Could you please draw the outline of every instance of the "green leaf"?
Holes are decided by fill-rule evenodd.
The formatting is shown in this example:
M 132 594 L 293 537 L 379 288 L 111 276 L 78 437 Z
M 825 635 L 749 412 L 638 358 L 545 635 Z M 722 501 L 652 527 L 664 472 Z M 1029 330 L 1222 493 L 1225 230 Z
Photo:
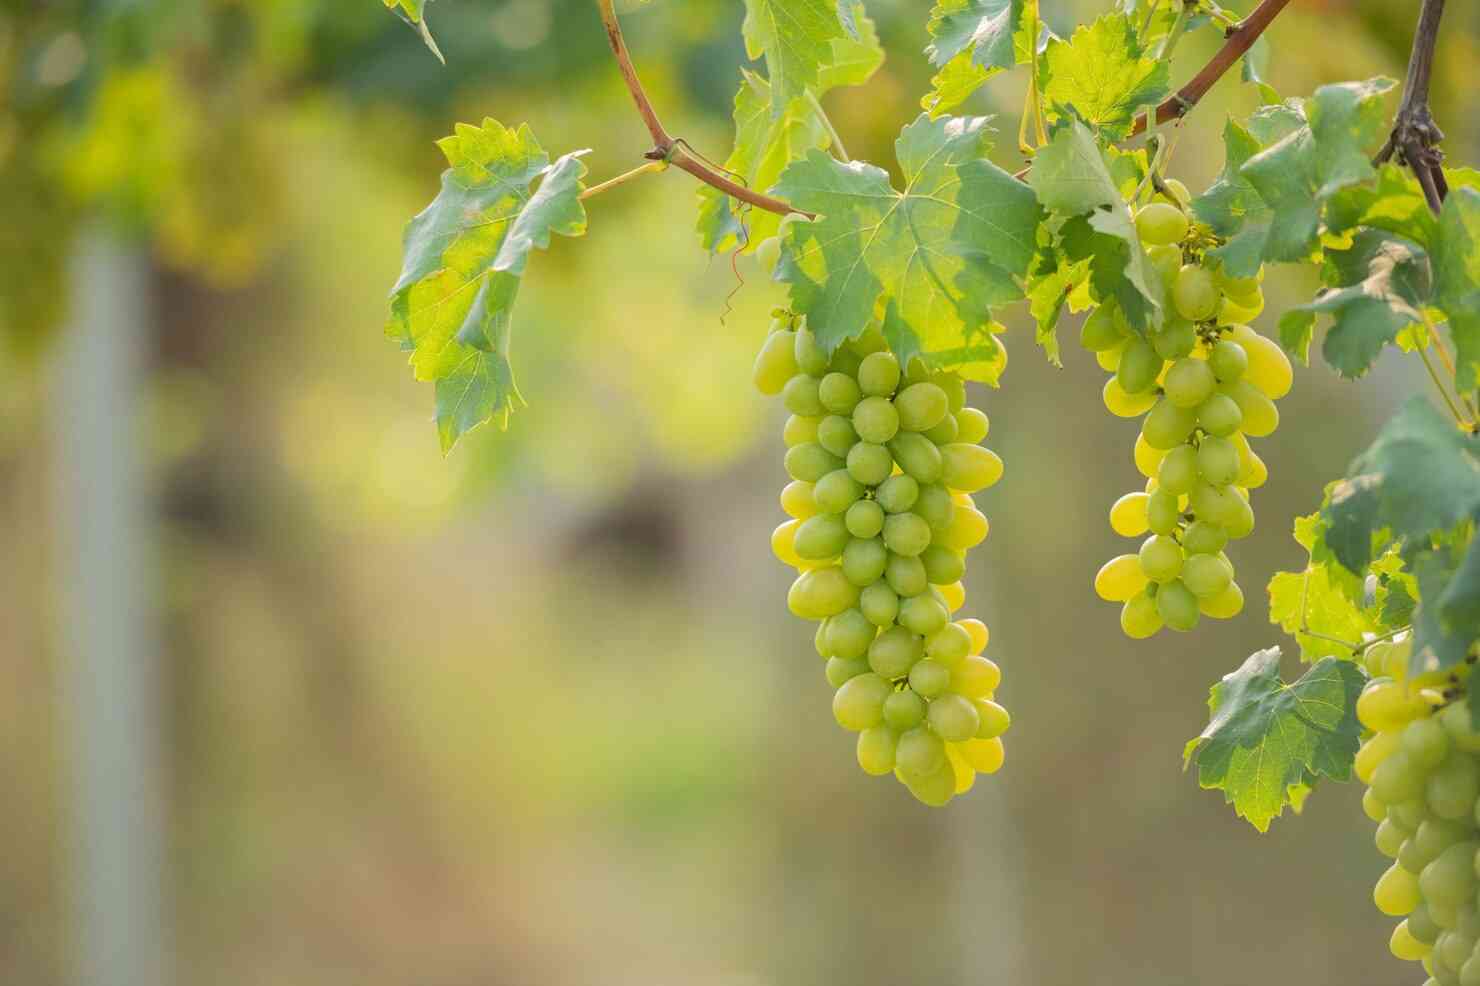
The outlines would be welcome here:
M 932 40 L 925 53 L 939 70 L 932 80 L 932 90 L 922 101 L 922 106 L 933 116 L 938 116 L 961 104 L 989 79 L 1000 71 L 1031 60 L 1039 25 L 1037 0 L 936 0 L 927 28 Z
M 425 16 L 425 4 L 431 0 L 384 0 L 386 7 L 394 11 L 416 30 L 423 42 L 439 61 L 445 64 L 445 59 L 431 32 Z
M 1348 250 L 1328 250 L 1328 267 L 1345 286 L 1322 291 L 1313 302 L 1293 308 L 1280 319 L 1281 338 L 1286 347 L 1304 356 L 1316 313 L 1332 314 L 1334 321 L 1327 333 L 1322 350 L 1326 361 L 1344 377 L 1352 380 L 1368 372 L 1385 346 L 1395 343 L 1401 330 L 1423 321 L 1423 300 L 1428 294 L 1429 264 L 1420 246 L 1375 229 L 1363 229 Z
M 906 188 L 896 192 L 884 170 L 862 162 L 839 163 L 818 150 L 788 167 L 774 191 L 797 207 L 820 214 L 815 221 L 794 221 L 786 226 L 776 278 L 791 284 L 792 309 L 808 317 L 810 327 L 829 350 L 862 333 L 882 313 L 885 333 L 901 361 L 919 355 L 936 368 L 956 367 L 968 375 L 993 382 L 1001 364 L 989 307 L 1023 298 L 1023 283 L 1035 252 L 1040 211 L 1031 189 L 985 159 L 987 119 L 921 116 L 902 131 L 895 145 Z
M 1304 127 L 1304 116 L 1294 104 L 1263 107 L 1250 117 L 1247 128 L 1231 120 L 1224 127 L 1226 162 L 1220 177 L 1193 203 L 1193 213 L 1229 242 L 1211 252 L 1233 276 L 1253 276 L 1262 261 L 1264 244 L 1273 215 L 1249 179 L 1242 174 L 1242 166 L 1264 147 Z
M 1339 642 L 1359 645 L 1366 634 L 1380 631 L 1375 611 L 1365 605 L 1363 580 L 1352 576 L 1336 563 L 1325 542 L 1326 524 L 1322 515 L 1318 513 L 1295 519 L 1294 539 L 1306 549 L 1309 560 L 1303 572 L 1279 572 L 1269 582 L 1270 620 L 1296 638 L 1302 661 L 1313 662 L 1325 656 L 1351 657 L 1354 648 Z
M 1045 53 L 1046 82 L 1043 92 L 1052 113 L 1063 119 L 1078 119 L 1092 127 L 1103 140 L 1113 141 L 1127 137 L 1139 112 L 1160 102 L 1170 90 L 1168 63 L 1148 56 L 1138 39 L 1130 16 L 1114 11 L 1075 31 L 1070 40 L 1051 42 Z
M 408 350 L 416 379 L 437 382 L 437 418 L 444 452 L 472 427 L 496 418 L 505 427 L 510 410 L 522 403 L 508 361 L 513 306 L 530 251 L 547 248 L 552 235 L 581 236 L 586 230 L 586 215 L 578 197 L 585 168 L 576 154 L 567 154 L 552 164 L 526 125 L 514 131 L 488 118 L 481 127 L 459 124 L 454 135 L 438 142 L 451 167 L 443 174 L 441 193 L 406 228 L 402 272 L 391 294 L 392 315 L 386 333 Z
M 1382 229 L 1421 245 L 1426 249 L 1432 249 L 1437 239 L 1438 221 L 1428 206 L 1420 185 L 1409 169 L 1389 162 L 1378 169 L 1375 181 L 1350 186 L 1334 194 L 1327 204 L 1324 217 L 1327 228 L 1334 233 L 1342 233 L 1362 227 Z
M 1437 241 L 1433 247 L 1435 302 L 1448 315 L 1451 334 L 1457 347 L 1457 386 L 1463 391 L 1474 391 L 1480 384 L 1480 191 L 1472 187 L 1452 187 L 1441 211 Z
M 834 53 L 833 43 L 848 38 L 837 0 L 745 0 L 746 14 L 742 28 L 750 59 L 764 58 L 774 96 L 772 111 L 778 114 L 795 99 L 803 96 L 808 89 L 818 87 L 821 69 L 832 61 Z
M 1322 776 L 1341 781 L 1349 779 L 1361 732 L 1354 705 L 1366 679 L 1354 663 L 1329 657 L 1318 662 L 1294 683 L 1286 685 L 1279 676 L 1280 649 L 1276 647 L 1258 652 L 1211 689 L 1209 726 L 1184 750 L 1184 764 L 1197 763 L 1200 786 L 1207 789 L 1223 789 L 1227 803 L 1261 832 L 1301 795 L 1311 779 Z
M 1062 366 L 1059 344 L 1056 333 L 1057 324 L 1070 295 L 1088 277 L 1088 260 L 1070 261 L 1055 252 L 1050 258 L 1041 261 L 1030 275 L 1026 291 L 1030 305 L 1030 313 L 1036 321 L 1035 339 L 1052 365 Z

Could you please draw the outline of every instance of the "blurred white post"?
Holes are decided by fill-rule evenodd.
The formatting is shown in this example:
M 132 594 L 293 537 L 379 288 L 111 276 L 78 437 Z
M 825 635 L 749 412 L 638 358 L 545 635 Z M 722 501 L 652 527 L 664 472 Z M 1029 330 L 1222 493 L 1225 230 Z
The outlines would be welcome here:
M 161 986 L 169 981 L 165 941 L 163 800 L 156 631 L 153 622 L 157 574 L 153 552 L 154 520 L 143 449 L 142 394 L 152 342 L 147 257 L 141 248 L 100 227 L 80 234 L 75 247 L 70 286 L 71 320 L 58 344 L 53 393 L 59 638 L 63 646 L 59 672 L 63 749 L 70 782 L 71 830 L 66 866 L 74 924 L 68 938 L 77 986 Z

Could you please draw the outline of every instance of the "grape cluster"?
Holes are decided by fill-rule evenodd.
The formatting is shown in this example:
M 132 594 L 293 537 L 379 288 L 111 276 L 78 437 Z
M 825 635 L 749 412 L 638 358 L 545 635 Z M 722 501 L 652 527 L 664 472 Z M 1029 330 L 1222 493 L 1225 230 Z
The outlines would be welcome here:
M 1162 279 L 1169 302 L 1163 324 L 1143 336 L 1132 330 L 1113 298 L 1095 309 L 1085 321 L 1080 340 L 1112 375 L 1102 392 L 1105 405 L 1116 416 L 1143 419 L 1133 458 L 1147 482 L 1144 490 L 1123 495 L 1110 509 L 1110 524 L 1118 535 L 1135 538 L 1146 536 L 1137 553 L 1122 554 L 1108 561 L 1095 576 L 1095 590 L 1105 600 L 1122 603 L 1121 625 L 1128 637 L 1146 639 L 1166 627 L 1185 632 L 1195 627 L 1202 615 L 1227 619 L 1241 611 L 1245 601 L 1224 548 L 1229 541 L 1248 536 L 1255 524 L 1248 491 L 1265 483 L 1268 471 L 1248 440 L 1272 434 L 1280 420 L 1274 401 L 1290 391 L 1293 369 L 1280 347 L 1245 324 L 1263 309 L 1261 277 L 1230 278 L 1204 252 L 1215 243 L 1208 228 L 1191 223 L 1185 211 L 1186 187 L 1171 179 L 1162 194 L 1138 210 L 1134 219 L 1152 270 Z
M 1370 645 L 1364 659 L 1374 676 L 1357 701 L 1357 717 L 1369 733 L 1355 758 L 1355 772 L 1367 787 L 1362 808 L 1378 824 L 1375 841 L 1380 852 L 1394 861 L 1374 885 L 1374 903 L 1383 914 L 1404 918 L 1391 934 L 1390 949 L 1398 958 L 1422 962 L 1430 977 L 1426 986 L 1480 986 L 1480 806 L 1480 732 L 1474 728 L 1466 688 L 1471 666 L 1410 676 L 1411 636 Z
M 779 317 L 756 359 L 755 384 L 765 395 L 781 394 L 791 415 L 785 425 L 785 467 L 792 480 L 781 492 L 781 505 L 790 518 L 771 537 L 776 556 L 800 572 L 787 597 L 790 610 L 799 617 L 821 622 L 814 641 L 835 692 L 832 711 L 839 725 L 858 734 L 856 750 L 859 765 L 870 775 L 894 774 L 919 801 L 938 807 L 972 786 L 976 772 L 993 773 L 1002 766 L 1009 715 L 993 698 L 1002 673 L 983 653 L 988 641 L 987 627 L 977 619 L 951 620 L 964 603 L 965 553 L 988 536 L 988 522 L 969 495 L 998 482 L 1004 469 L 1000 458 L 979 444 L 989 432 L 986 414 L 965 405 L 965 382 L 953 373 L 930 372 L 916 359 L 903 371 L 879 331 L 871 331 L 828 356 L 807 327 Z

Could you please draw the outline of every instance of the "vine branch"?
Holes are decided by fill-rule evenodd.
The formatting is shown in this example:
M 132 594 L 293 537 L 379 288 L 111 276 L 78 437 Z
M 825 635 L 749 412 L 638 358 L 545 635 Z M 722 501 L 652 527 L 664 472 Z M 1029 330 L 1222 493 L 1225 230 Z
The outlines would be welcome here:
M 1379 164 L 1394 157 L 1412 169 L 1423 190 L 1427 204 L 1437 214 L 1448 191 L 1442 168 L 1443 155 L 1436 145 L 1445 137 L 1432 117 L 1428 103 L 1433 62 L 1445 0 L 1423 0 L 1414 38 L 1403 95 L 1390 135 L 1376 159 Z
M 1156 123 L 1164 123 L 1181 118 L 1195 106 L 1208 91 L 1249 49 L 1270 25 L 1277 15 L 1289 4 L 1290 0 L 1263 0 L 1257 8 L 1235 28 L 1229 30 L 1224 44 L 1192 79 L 1177 92 L 1158 105 L 1154 112 Z M 1138 118 L 1130 136 L 1145 132 L 1150 114 Z M 1442 8 L 1443 0 L 1436 0 Z
M 597 0 L 601 18 L 621 75 L 640 115 L 654 142 L 653 148 L 644 155 L 648 160 L 667 162 L 737 200 L 763 210 L 781 215 L 799 214 L 809 219 L 815 218 L 814 214 L 796 209 L 782 200 L 759 193 L 740 184 L 711 167 L 686 148 L 685 142 L 670 135 L 663 125 L 641 82 L 624 39 L 612 0 Z

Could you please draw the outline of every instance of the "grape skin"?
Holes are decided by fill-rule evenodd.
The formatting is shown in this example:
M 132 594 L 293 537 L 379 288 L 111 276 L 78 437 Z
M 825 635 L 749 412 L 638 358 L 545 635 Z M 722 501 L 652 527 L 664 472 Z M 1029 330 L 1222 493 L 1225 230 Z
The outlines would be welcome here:
M 941 806 L 973 786 L 977 773 L 992 773 L 1001 768 L 1010 714 L 993 699 L 1002 676 L 997 664 L 982 656 L 990 635 L 980 620 L 951 620 L 962 604 L 966 552 L 987 537 L 990 526 L 969 495 L 998 483 L 1004 471 L 1001 458 L 979 444 L 990 432 L 987 415 L 965 405 L 964 381 L 953 374 L 928 371 L 917 359 L 905 371 L 875 332 L 828 355 L 812 334 L 781 319 L 764 342 L 753 372 L 757 390 L 780 397 L 791 413 L 785 431 L 788 483 L 780 499 L 789 519 L 772 533 L 773 552 L 800 573 L 787 596 L 793 614 L 820 622 L 815 642 L 834 690 L 833 716 L 842 727 L 858 734 L 854 753 L 861 770 L 873 776 L 892 775 L 923 804 Z

